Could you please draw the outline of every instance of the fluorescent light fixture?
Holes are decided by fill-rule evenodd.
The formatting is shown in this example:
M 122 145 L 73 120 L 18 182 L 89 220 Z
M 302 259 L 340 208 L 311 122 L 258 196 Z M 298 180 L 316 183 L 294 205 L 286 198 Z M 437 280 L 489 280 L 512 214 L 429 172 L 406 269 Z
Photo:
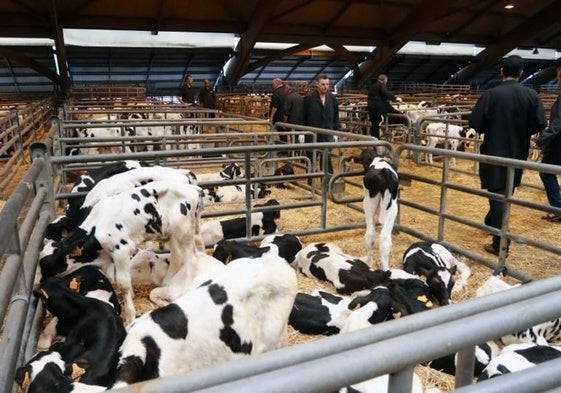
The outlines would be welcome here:
M 514 4 L 512 3 L 508 3 L 503 7 L 506 9 L 512 9 L 514 8 Z

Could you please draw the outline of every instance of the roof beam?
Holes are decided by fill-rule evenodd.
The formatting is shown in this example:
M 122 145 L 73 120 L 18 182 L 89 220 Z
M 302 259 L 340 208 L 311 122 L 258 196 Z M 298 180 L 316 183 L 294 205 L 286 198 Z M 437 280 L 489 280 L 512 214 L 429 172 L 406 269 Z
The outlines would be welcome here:
M 235 49 L 235 55 L 230 62 L 228 67 L 225 72 L 225 78 L 231 87 L 236 85 L 244 74 L 250 59 L 250 55 L 259 34 L 272 15 L 278 5 L 278 1 L 261 0 L 256 3 L 256 7 L 251 18 L 251 22 L 241 37 Z
M 561 12 L 561 2 L 556 1 L 542 10 L 537 14 L 516 26 L 508 33 L 501 35 L 501 39 L 487 46 L 488 47 L 476 56 L 476 61 L 460 70 L 453 79 L 453 83 L 465 83 L 481 71 L 493 65 L 507 53 L 521 43 L 526 41 L 538 35 L 541 31 L 549 29 L 552 25 L 558 23 L 558 16 Z
M 358 62 L 355 56 L 349 51 L 341 45 L 328 45 L 336 52 L 337 56 L 344 59 L 349 63 L 349 67 L 353 70 L 353 75 L 360 77 L 361 73 Z
M 40 74 L 46 77 L 52 81 L 56 84 L 60 84 L 60 79 L 58 75 L 49 68 L 43 64 L 36 61 L 25 56 L 21 55 L 6 47 L 0 47 L 0 56 L 3 56 L 13 62 L 30 68 L 36 71 Z
M 337 11 L 324 25 L 322 29 L 324 33 L 325 33 L 330 30 L 330 29 L 335 22 L 345 13 L 350 6 L 353 1 L 354 0 L 345 0 L 338 10 Z
M 69 92 L 70 86 L 71 86 L 68 67 L 65 47 L 63 33 L 62 29 L 59 27 L 55 0 L 51 0 L 51 23 L 55 44 L 58 68 L 60 75 L 60 84 L 61 92 L 65 97 Z
M 385 68 L 389 63 L 398 50 L 420 31 L 424 30 L 425 25 L 434 20 L 447 13 L 450 6 L 450 1 L 446 0 L 433 0 L 432 2 L 424 1 L 414 8 L 394 31 L 388 34 L 388 38 L 384 44 L 377 46 L 373 59 L 365 61 L 359 66 L 361 72 L 359 78 L 354 78 L 357 87 L 362 85 L 370 78 Z
M 251 72 L 261 67 L 265 66 L 273 61 L 280 59 L 284 57 L 293 55 L 298 52 L 308 50 L 314 47 L 314 45 L 306 44 L 300 44 L 284 49 L 285 50 L 276 51 L 260 59 L 249 64 L 245 69 L 245 73 Z

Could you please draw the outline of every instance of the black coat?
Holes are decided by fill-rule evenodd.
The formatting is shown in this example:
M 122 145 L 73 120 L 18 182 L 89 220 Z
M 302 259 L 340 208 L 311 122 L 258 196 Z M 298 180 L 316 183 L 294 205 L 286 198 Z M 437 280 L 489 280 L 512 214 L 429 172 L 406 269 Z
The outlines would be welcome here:
M 543 153 L 542 162 L 548 164 L 561 165 L 561 104 L 559 96 L 551 107 L 550 120 L 550 125 L 540 136 L 535 139 L 536 144 L 541 148 Z
M 336 97 L 332 93 L 327 92 L 325 104 L 322 104 L 318 91 L 313 91 L 304 98 L 304 106 L 303 110 L 304 116 L 304 125 L 312 127 L 321 128 L 332 130 L 339 130 L 340 128 L 339 109 Z M 318 142 L 323 142 L 332 141 L 333 137 L 322 134 L 318 134 Z
M 396 96 L 388 90 L 385 83 L 381 83 L 377 81 L 368 89 L 367 106 L 369 111 L 370 117 L 378 116 L 382 114 L 391 113 L 397 112 L 390 103 L 390 101 L 396 101 Z
M 479 133 L 485 134 L 481 149 L 481 154 L 522 160 L 526 160 L 529 153 L 529 146 L 531 135 L 541 131 L 548 125 L 543 105 L 536 91 L 523 86 L 514 80 L 507 80 L 501 84 L 483 93 L 475 105 L 469 119 L 469 126 L 473 128 Z M 506 167 L 481 163 L 479 172 L 482 188 L 492 190 L 504 189 L 506 185 Z M 514 187 L 520 186 L 522 170 L 515 170 Z

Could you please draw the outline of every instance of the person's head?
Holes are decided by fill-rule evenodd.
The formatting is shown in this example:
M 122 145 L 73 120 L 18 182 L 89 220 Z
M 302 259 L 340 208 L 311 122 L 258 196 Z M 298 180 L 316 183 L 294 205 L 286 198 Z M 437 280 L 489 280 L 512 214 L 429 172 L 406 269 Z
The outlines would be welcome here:
M 184 83 L 186 85 L 192 85 L 193 81 L 193 79 L 192 75 L 189 74 L 185 76 Z
M 377 79 L 378 82 L 386 84 L 388 80 L 388 79 L 387 75 L 383 74 L 380 74 Z
M 329 78 L 326 74 L 320 74 L 316 79 L 316 87 L 319 94 L 324 95 L 328 92 L 330 83 Z
M 501 70 L 501 74 L 503 78 L 515 78 L 517 79 L 521 77 L 523 72 L 524 62 L 521 56 L 517 55 L 511 55 L 504 59 L 502 65 Z
M 210 89 L 211 87 L 211 85 L 210 80 L 206 79 L 204 80 L 203 81 L 203 87 L 206 89 Z
M 283 81 L 279 78 L 274 78 L 272 84 L 274 90 L 282 85 L 283 85 Z

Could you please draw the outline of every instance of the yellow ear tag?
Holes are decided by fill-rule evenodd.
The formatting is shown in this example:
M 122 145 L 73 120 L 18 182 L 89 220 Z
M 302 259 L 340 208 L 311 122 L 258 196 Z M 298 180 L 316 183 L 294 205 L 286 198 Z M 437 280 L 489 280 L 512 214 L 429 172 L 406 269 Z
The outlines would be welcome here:
M 77 292 L 79 292 L 80 284 L 80 282 L 75 278 L 73 278 L 69 283 L 69 287 L 72 291 Z
M 49 298 L 49 296 L 47 292 L 42 288 L 41 287 L 40 291 L 44 298 L 47 299 Z
M 416 300 L 421 301 L 419 302 L 427 303 L 428 301 L 428 299 L 426 295 L 420 295 L 422 296 L 418 296 Z
M 429 301 L 425 303 L 425 305 L 427 308 L 431 308 L 433 307 L 433 303 L 430 301 Z
M 82 255 L 83 247 L 79 247 L 77 246 L 70 254 L 71 257 L 78 257 Z
M 401 312 L 397 312 L 392 314 L 394 319 L 398 319 L 401 318 L 402 315 Z
M 31 383 L 30 379 L 30 375 L 29 372 L 25 372 L 24 379 L 18 389 L 18 393 L 24 393 L 29 387 Z
M 82 368 L 75 363 L 73 363 L 72 366 L 72 372 L 69 378 L 76 382 L 86 373 L 86 369 Z

